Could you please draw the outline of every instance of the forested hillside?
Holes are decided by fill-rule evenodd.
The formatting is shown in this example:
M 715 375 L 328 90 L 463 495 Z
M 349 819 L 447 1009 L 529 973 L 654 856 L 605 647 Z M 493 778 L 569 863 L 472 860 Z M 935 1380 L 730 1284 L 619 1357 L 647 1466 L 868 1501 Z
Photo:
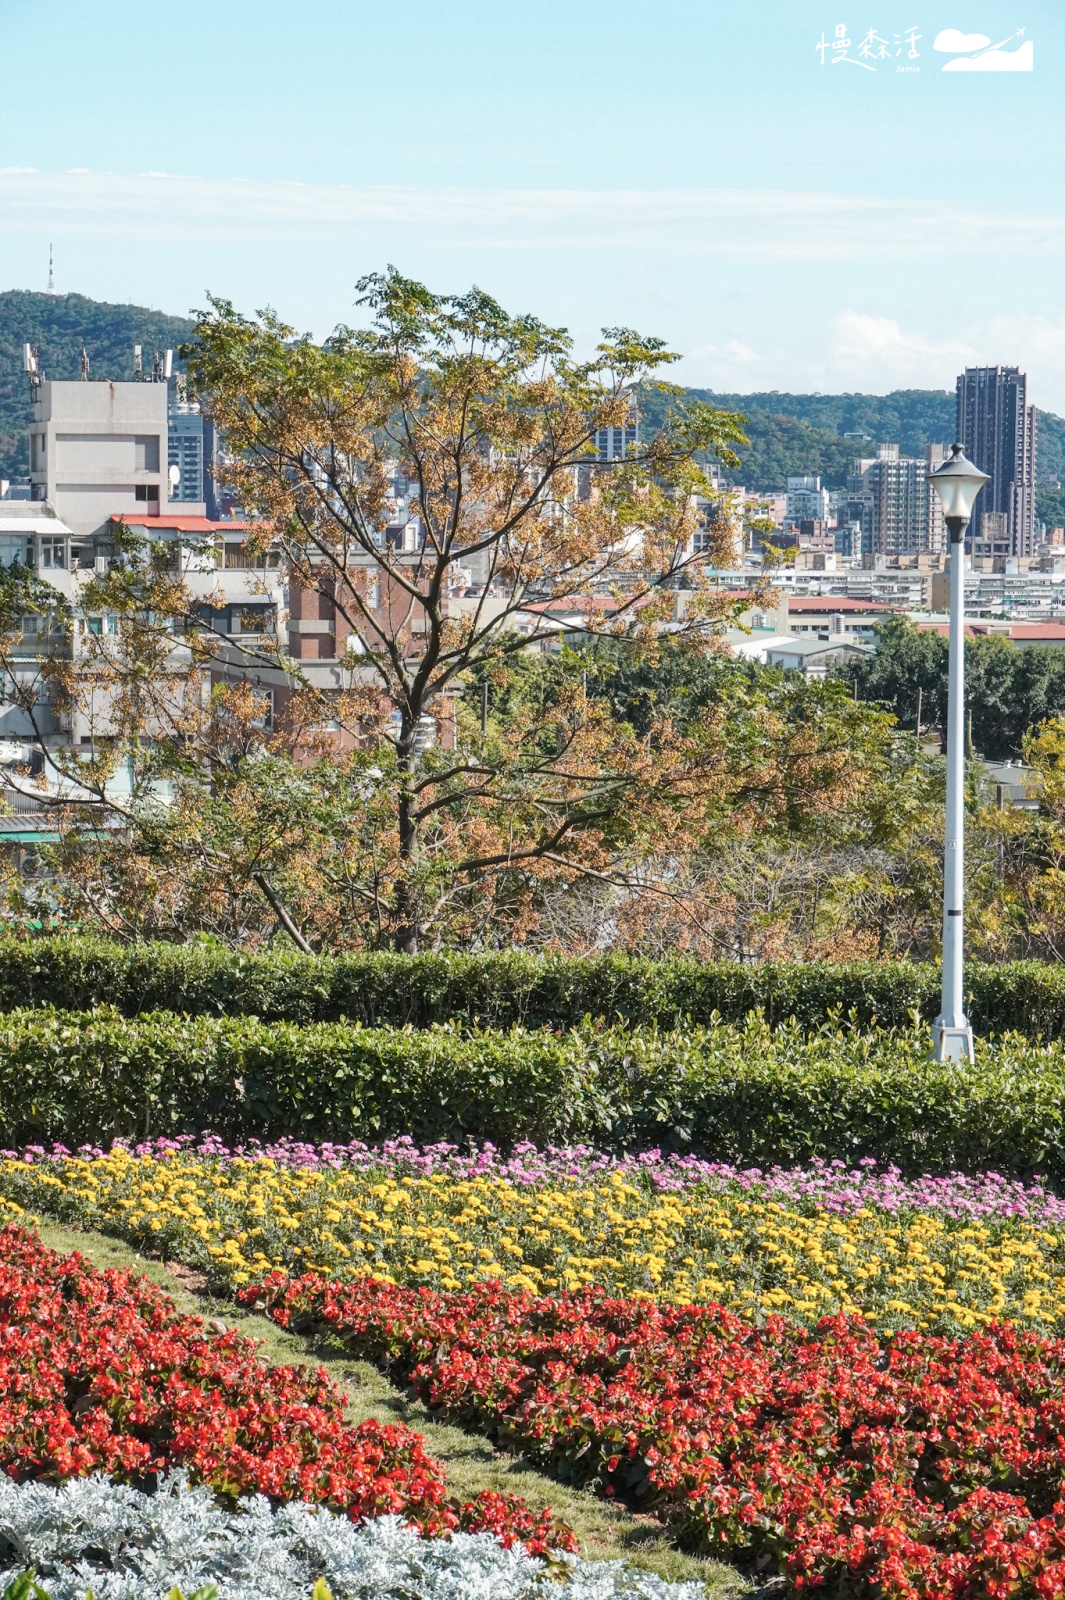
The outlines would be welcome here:
M 732 481 L 763 492 L 782 488 L 788 474 L 819 473 L 828 487 L 842 487 L 856 457 L 874 453 L 878 443 L 898 443 L 903 454 L 921 455 L 929 442 L 951 442 L 955 429 L 955 400 L 949 391 L 901 390 L 883 396 L 862 394 L 822 395 L 773 392 L 734 394 L 694 389 L 685 393 L 720 408 L 744 413 L 750 445 L 741 451 L 741 466 L 727 475 Z M 1065 472 L 1065 421 L 1052 413 L 1039 411 L 1038 471 L 1040 479 L 1060 479 Z M 1044 485 L 1039 492 L 1040 513 L 1055 525 L 1061 525 L 1065 496 Z M 652 429 L 669 403 L 665 397 L 650 395 L 643 406 Z
M 720 408 L 744 413 L 750 444 L 741 451 L 741 467 L 729 475 L 733 481 L 762 492 L 782 489 L 788 474 L 815 473 L 830 487 L 842 487 L 856 457 L 873 452 L 878 443 L 898 443 L 904 454 L 920 455 L 929 441 L 949 442 L 954 436 L 954 396 L 947 391 L 901 390 L 882 396 L 857 393 L 837 395 L 767 392 L 732 394 L 692 388 L 685 393 Z M 23 480 L 28 470 L 26 434 L 29 412 L 28 388 L 22 370 L 22 346 L 27 341 L 39 345 L 46 377 L 77 378 L 83 346 L 89 355 L 92 378 L 130 379 L 133 375 L 133 344 L 141 343 L 149 360 L 152 348 L 177 347 L 191 332 L 192 322 L 143 307 L 103 303 L 75 294 L 56 296 L 26 291 L 0 292 L 0 477 Z M 1059 479 L 1065 476 L 1065 420 L 1040 411 L 1039 478 Z M 1065 520 L 1065 493 L 1045 485 L 1039 493 L 1040 514 L 1054 526 Z M 644 397 L 645 428 L 654 429 L 669 401 L 653 393 Z
M 133 344 L 141 343 L 150 362 L 152 349 L 175 347 L 190 334 L 192 322 L 139 306 L 101 303 L 77 294 L 53 296 L 42 293 L 15 290 L 0 293 L 0 476 L 17 482 L 28 475 L 27 428 L 30 407 L 28 386 L 23 371 L 23 343 L 40 345 L 42 370 L 49 378 L 70 379 L 79 377 L 82 347 L 89 353 L 91 377 L 124 380 L 133 378 Z

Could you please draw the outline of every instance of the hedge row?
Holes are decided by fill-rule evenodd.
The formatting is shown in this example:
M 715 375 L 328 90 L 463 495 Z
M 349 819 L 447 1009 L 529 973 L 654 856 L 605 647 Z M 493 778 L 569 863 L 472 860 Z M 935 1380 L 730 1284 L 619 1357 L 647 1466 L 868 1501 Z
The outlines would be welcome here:
M 87 1016 L 23 1010 L 9 1015 L 0 1029 L 0 1136 L 9 1147 L 61 1138 L 65 1144 L 212 1129 L 231 1141 L 284 1135 L 373 1141 L 408 1133 L 420 1142 L 473 1139 L 508 1148 L 516 1141 L 591 1143 L 601 1148 L 693 1150 L 710 1158 L 763 1165 L 821 1158 L 892 1160 L 907 1172 L 995 1169 L 1024 1177 L 1036 1170 L 1065 1183 L 1065 1044 L 1040 1045 L 1016 1036 L 979 1046 L 974 1068 L 930 1062 L 924 1031 L 893 1034 L 824 1030 L 810 1035 L 791 1023 L 772 1029 L 763 1019 L 673 1032 L 587 1026 L 561 1034 L 543 1031 L 366 1030 L 350 1024 L 295 1025 L 153 1014 L 132 1021 L 103 1009 Z
M 684 959 L 659 962 L 616 956 L 579 960 L 521 954 L 400 956 L 383 954 L 312 958 L 283 954 L 245 955 L 211 947 L 156 944 L 121 946 L 89 938 L 43 938 L 30 941 L 0 940 L 0 1011 L 31 1005 L 80 1010 L 111 1003 L 127 1015 L 162 1009 L 190 1015 L 250 1015 L 305 1024 L 349 1019 L 369 1027 L 410 1025 L 421 1028 L 450 1019 L 463 1026 L 573 1026 L 586 1016 L 671 1028 L 686 1020 L 708 1024 L 716 1014 L 735 1021 L 760 1008 L 772 1023 L 794 1017 L 806 1028 L 819 1026 L 833 1010 L 866 1026 L 907 1027 L 915 1011 L 930 1020 L 939 1007 L 939 969 L 911 963 L 793 964 L 706 964 Z M 1034 962 L 968 967 L 968 1005 L 975 1030 L 985 1033 L 1015 1031 L 1052 1038 L 1065 1036 L 1065 967 Z

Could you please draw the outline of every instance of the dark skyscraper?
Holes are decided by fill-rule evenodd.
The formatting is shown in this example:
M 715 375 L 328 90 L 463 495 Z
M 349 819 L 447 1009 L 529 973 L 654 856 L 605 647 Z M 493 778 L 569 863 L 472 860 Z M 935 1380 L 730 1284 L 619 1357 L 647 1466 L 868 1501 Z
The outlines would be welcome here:
M 1036 408 L 1027 404 L 1027 376 L 1014 367 L 970 367 L 957 380 L 956 436 L 973 462 L 992 478 L 977 497 L 972 520 L 974 554 L 1030 556 L 1035 545 L 1035 490 Z

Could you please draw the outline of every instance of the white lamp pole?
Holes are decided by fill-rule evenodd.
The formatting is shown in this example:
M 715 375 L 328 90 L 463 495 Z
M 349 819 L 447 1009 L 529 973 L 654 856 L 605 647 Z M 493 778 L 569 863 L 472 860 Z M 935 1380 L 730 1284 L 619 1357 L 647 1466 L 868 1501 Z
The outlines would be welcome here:
M 934 1024 L 934 1054 L 938 1060 L 973 1060 L 972 1030 L 963 1009 L 964 903 L 964 579 L 965 559 L 964 536 L 978 491 L 991 479 L 966 458 L 962 444 L 954 444 L 950 460 L 927 476 L 941 498 L 950 541 L 951 596 L 950 601 L 946 808 L 944 870 L 942 996 L 940 1013 Z

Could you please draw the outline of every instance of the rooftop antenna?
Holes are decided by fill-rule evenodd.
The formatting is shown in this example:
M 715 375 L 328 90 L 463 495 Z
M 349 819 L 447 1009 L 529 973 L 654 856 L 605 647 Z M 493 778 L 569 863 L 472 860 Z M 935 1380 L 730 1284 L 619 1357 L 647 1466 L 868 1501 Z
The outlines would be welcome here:
M 167 349 L 163 359 L 163 378 L 167 381 L 171 379 L 173 368 L 173 349 Z
M 139 344 L 134 344 L 133 348 L 134 366 L 134 378 L 136 382 L 141 379 L 143 375 L 142 346 Z
M 82 381 L 88 381 L 90 366 L 89 359 L 86 348 L 82 346 L 80 362 L 80 375 Z
M 36 399 L 37 392 L 43 380 L 43 374 L 40 370 L 40 351 L 39 347 L 26 342 L 23 348 L 23 361 L 24 371 L 29 379 L 31 391 Z
M 50 241 L 49 250 L 49 266 L 48 293 L 51 296 L 55 296 L 56 292 L 54 274 L 54 253 L 52 244 Z

